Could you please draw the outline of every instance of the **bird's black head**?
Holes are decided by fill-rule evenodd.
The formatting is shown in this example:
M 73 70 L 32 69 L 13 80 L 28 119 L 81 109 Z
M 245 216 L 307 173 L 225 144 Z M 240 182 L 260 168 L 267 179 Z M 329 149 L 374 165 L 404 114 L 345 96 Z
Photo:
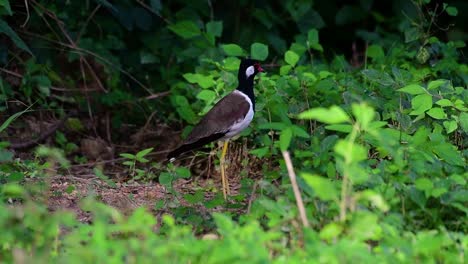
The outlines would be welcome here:
M 264 71 L 260 65 L 261 64 L 257 61 L 252 59 L 242 59 L 240 65 L 238 75 L 239 81 L 244 80 L 253 79 L 257 73 Z

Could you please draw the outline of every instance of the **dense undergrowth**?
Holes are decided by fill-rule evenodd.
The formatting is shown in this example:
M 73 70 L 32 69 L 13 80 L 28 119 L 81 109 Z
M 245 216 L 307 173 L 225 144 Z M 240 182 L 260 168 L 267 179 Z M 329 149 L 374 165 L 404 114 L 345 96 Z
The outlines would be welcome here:
M 202 4 L 179 1 L 167 6 L 159 1 L 118 1 L 118 5 L 103 0 L 78 5 L 73 1 L 25 1 L 30 6 L 0 0 L 0 29 L 6 42 L 1 47 L 2 77 L 0 85 L 2 119 L 0 157 L 0 261 L 8 263 L 89 263 L 271 263 L 465 263 L 467 246 L 467 199 L 468 67 L 464 53 L 465 42 L 441 38 L 439 21 L 463 12 L 451 5 L 419 1 L 393 4 L 406 15 L 381 13 L 382 7 L 369 0 L 336 9 L 335 25 L 354 30 L 353 36 L 366 44 L 349 56 L 339 55 L 339 46 L 330 51 L 321 38 L 328 8 L 305 1 L 284 1 L 283 5 L 242 3 L 233 12 L 239 15 L 251 14 L 253 18 L 243 21 L 227 16 L 210 1 Z M 221 195 L 205 196 L 210 190 L 201 188 L 181 195 L 173 186 L 179 178 L 200 177 L 180 163 L 180 167 L 155 161 L 148 157 L 150 153 L 170 148 L 164 140 L 143 144 L 131 154 L 119 149 L 125 171 L 134 183 L 157 182 L 169 190 L 169 199 L 153 201 L 153 208 L 139 208 L 125 213 L 101 202 L 99 197 L 83 197 L 78 205 L 93 216 L 90 222 L 80 222 L 72 212 L 48 210 L 47 201 L 54 192 L 49 183 L 58 174 L 66 174 L 71 164 L 86 163 L 87 159 L 78 149 L 78 137 L 95 133 L 105 136 L 106 132 L 100 125 L 86 126 L 85 119 L 110 116 L 111 141 L 124 142 L 130 137 L 119 129 L 123 124 L 148 125 L 147 119 L 154 111 L 158 125 L 167 124 L 175 130 L 186 124 L 194 124 L 221 97 L 235 88 L 239 56 L 260 59 L 268 72 L 260 75 L 256 84 L 257 108 L 253 124 L 242 134 L 250 153 L 240 163 L 240 191 L 225 204 Z M 23 152 L 13 150 L 13 134 L 25 126 L 22 117 L 33 115 L 40 116 L 44 110 L 65 116 L 76 110 L 67 122 L 67 129 L 54 131 L 50 147 L 43 146 Z M 304 204 L 297 205 L 282 153 L 290 152 Z M 116 187 L 116 182 L 98 167 L 93 170 L 102 183 Z M 194 207 L 216 208 L 216 213 L 205 214 L 181 204 L 182 199 Z M 305 207 L 306 221 L 298 216 L 301 205 Z M 249 167 L 253 160 L 262 161 L 259 168 Z M 359 11 L 376 9 L 370 16 Z M 363 25 L 370 22 L 376 25 L 370 29 Z M 261 177 L 252 178 L 254 168 Z M 166 212 L 162 217 L 155 217 L 159 211 Z

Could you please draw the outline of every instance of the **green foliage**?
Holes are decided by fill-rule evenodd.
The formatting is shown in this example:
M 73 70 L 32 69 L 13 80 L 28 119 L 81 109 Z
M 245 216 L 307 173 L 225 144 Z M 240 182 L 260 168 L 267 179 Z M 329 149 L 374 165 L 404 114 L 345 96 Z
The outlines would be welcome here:
M 139 208 L 125 213 L 88 197 L 79 204 L 80 209 L 91 214 L 92 222 L 81 222 L 71 212 L 49 211 L 46 207 L 50 177 L 70 169 L 69 155 L 78 149 L 72 137 L 58 130 L 54 141 L 61 149 L 39 146 L 28 160 L 16 159 L 7 142 L 0 142 L 0 254 L 3 262 L 78 262 L 143 263 L 156 260 L 171 263 L 296 263 L 313 261 L 323 263 L 464 263 L 467 247 L 467 168 L 468 100 L 467 85 L 468 67 L 463 60 L 464 43 L 453 39 L 444 42 L 434 33 L 439 18 L 461 16 L 463 11 L 454 4 L 432 5 L 431 1 L 392 1 L 392 8 L 373 1 L 360 1 L 340 7 L 335 0 L 328 3 L 292 0 L 276 3 L 250 1 L 220 5 L 212 1 L 176 1 L 170 4 L 159 1 L 92 1 L 85 5 L 78 1 L 31 2 L 28 19 L 16 19 L 24 10 L 0 0 L 0 31 L 8 41 L 9 52 L 0 51 L 0 58 L 9 72 L 21 76 L 19 84 L 2 77 L 0 81 L 0 98 L 6 102 L 11 99 L 27 102 L 60 112 L 71 105 L 84 111 L 112 113 L 113 127 L 118 128 L 122 122 L 144 124 L 144 113 L 157 112 L 159 122 L 194 124 L 223 96 L 236 88 L 239 58 L 249 56 L 271 67 L 256 80 L 256 114 L 251 127 L 244 132 L 250 156 L 261 160 L 251 167 L 255 159 L 241 161 L 240 190 L 226 203 L 219 192 L 211 196 L 212 182 L 183 194 L 176 190 L 176 181 L 201 178 L 190 168 L 150 163 L 148 156 L 154 149 L 145 147 L 135 154 L 120 153 L 133 183 L 157 180 L 169 196 L 155 201 L 151 209 Z M 291 152 L 310 227 L 302 227 L 281 151 Z M 28 109 L 7 115 L 0 128 L 0 133 L 5 133 Z M 97 178 L 112 188 L 119 187 L 99 166 L 93 170 Z M 78 117 L 69 124 L 73 131 L 86 132 Z M 140 98 L 166 91 L 170 92 L 167 98 L 148 100 Z M 356 39 L 366 43 L 365 47 L 346 54 Z M 158 142 L 157 148 L 165 149 L 168 142 Z M 7 112 L 10 106 L 5 104 L 0 111 Z M 23 32 L 35 32 L 34 38 Z

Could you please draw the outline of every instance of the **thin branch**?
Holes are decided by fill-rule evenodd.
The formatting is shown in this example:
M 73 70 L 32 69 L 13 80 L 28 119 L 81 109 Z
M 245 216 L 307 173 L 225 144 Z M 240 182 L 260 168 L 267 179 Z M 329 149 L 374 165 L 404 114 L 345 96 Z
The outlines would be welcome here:
M 84 24 L 81 29 L 76 38 L 76 43 L 79 43 L 80 40 L 82 35 L 83 35 L 86 28 L 91 20 L 100 8 L 101 6 L 99 3 L 97 6 L 91 13 L 86 20 Z
M 27 16 L 24 22 L 21 26 L 21 27 L 25 27 L 30 18 L 29 8 L 28 4 L 28 0 L 23 1 L 25 2 L 25 4 L 26 12 Z
M 296 175 L 292 164 L 290 156 L 288 151 L 283 151 L 282 154 L 285 161 L 288 172 L 289 177 L 291 182 L 297 205 L 302 222 L 304 227 L 309 227 L 309 223 L 307 218 L 303 201 L 300 192 L 296 179 Z

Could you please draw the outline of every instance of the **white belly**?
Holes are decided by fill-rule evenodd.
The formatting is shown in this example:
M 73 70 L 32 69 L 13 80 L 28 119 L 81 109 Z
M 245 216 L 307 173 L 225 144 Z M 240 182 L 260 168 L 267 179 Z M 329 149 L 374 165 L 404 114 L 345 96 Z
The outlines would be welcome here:
M 248 127 L 252 120 L 254 115 L 253 106 L 251 101 L 249 97 L 243 93 L 238 91 L 233 91 L 240 95 L 244 96 L 247 101 L 248 102 L 250 107 L 248 112 L 243 119 L 237 121 L 226 134 L 223 138 L 223 139 L 227 139 L 235 136 L 242 132 L 244 129 Z

